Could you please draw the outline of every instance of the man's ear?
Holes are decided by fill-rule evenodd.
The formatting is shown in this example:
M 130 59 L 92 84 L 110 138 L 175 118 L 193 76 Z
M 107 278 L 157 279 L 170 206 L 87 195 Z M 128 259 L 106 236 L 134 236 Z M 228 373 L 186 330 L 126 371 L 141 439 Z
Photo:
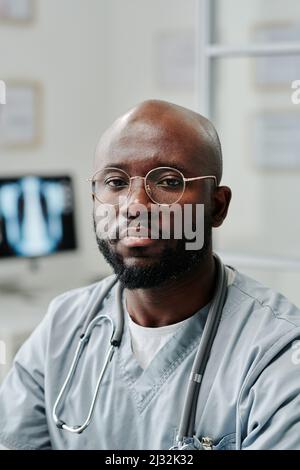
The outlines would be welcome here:
M 217 227 L 221 226 L 223 222 L 226 217 L 231 199 L 232 194 L 230 188 L 226 186 L 218 186 L 215 190 L 212 196 L 212 227 Z

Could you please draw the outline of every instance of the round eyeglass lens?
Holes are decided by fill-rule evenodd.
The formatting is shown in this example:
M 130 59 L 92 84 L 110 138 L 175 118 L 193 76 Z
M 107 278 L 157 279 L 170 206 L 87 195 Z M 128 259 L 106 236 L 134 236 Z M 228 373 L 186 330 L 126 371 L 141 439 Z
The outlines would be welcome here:
M 107 168 L 100 171 L 95 174 L 92 181 L 92 188 L 93 192 L 98 200 L 103 203 L 114 205 L 120 204 L 120 201 L 127 197 L 129 191 L 130 183 L 130 179 L 127 173 L 122 170 L 113 168 Z
M 146 180 L 146 190 L 150 198 L 155 202 L 159 204 L 166 204 L 170 205 L 176 203 L 180 199 L 183 194 L 185 187 L 185 182 L 183 176 L 179 170 L 172 168 L 155 168 L 148 173 Z

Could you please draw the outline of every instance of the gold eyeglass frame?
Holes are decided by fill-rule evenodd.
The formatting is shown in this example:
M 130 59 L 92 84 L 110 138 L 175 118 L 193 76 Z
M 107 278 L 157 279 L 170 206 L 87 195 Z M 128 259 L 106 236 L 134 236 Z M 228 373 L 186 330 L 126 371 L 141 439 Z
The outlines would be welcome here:
M 131 191 L 132 185 L 132 180 L 137 179 L 144 179 L 144 188 L 147 195 L 151 200 L 154 203 L 161 206 L 169 206 L 178 202 L 182 197 L 185 191 L 187 182 L 206 179 L 211 178 L 209 179 L 214 179 L 216 187 L 217 185 L 217 179 L 215 175 L 200 176 L 188 178 L 184 177 L 182 172 L 176 168 L 172 167 L 157 167 L 152 169 L 144 176 L 129 176 L 127 172 L 119 168 L 115 167 L 107 167 L 106 169 L 96 171 L 93 176 L 87 179 L 87 181 L 92 183 L 95 181 L 94 179 L 97 174 L 106 170 L 115 170 L 119 171 L 123 173 L 128 177 L 129 183 L 126 199 L 128 197 Z M 153 171 L 160 170 L 158 169 L 165 170 L 169 170 L 176 171 L 181 177 L 184 183 L 182 193 L 178 199 L 170 204 L 164 204 L 166 203 L 161 204 L 156 202 L 153 198 L 150 193 L 149 185 L 146 184 L 146 180 Z M 99 203 L 103 204 L 107 204 L 113 206 L 118 206 L 120 203 L 114 204 L 108 203 L 100 200 L 96 194 L 92 189 L 92 195 Z

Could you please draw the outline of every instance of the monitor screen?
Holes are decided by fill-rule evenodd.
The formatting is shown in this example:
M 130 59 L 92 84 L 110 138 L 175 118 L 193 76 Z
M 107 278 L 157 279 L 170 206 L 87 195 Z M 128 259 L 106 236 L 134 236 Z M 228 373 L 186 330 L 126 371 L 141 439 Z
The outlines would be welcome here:
M 0 177 L 0 257 L 40 257 L 76 248 L 76 240 L 74 216 L 74 198 L 71 178 L 67 176 L 39 176 L 30 175 L 18 177 L 6 178 Z

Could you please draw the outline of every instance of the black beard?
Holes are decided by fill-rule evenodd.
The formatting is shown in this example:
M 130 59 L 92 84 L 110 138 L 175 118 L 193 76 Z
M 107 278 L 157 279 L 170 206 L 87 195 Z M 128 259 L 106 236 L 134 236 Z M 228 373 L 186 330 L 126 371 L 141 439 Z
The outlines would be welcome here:
M 128 266 L 124 263 L 122 256 L 114 252 L 109 241 L 96 237 L 97 243 L 100 251 L 106 260 L 112 267 L 119 280 L 123 286 L 128 289 L 140 289 L 151 288 L 161 286 L 170 281 L 175 281 L 181 278 L 185 274 L 189 273 L 205 259 L 211 250 L 211 245 L 212 233 L 211 226 L 206 219 L 205 224 L 204 244 L 201 250 L 185 250 L 186 239 L 179 240 L 175 248 L 166 248 L 157 262 L 148 267 Z

